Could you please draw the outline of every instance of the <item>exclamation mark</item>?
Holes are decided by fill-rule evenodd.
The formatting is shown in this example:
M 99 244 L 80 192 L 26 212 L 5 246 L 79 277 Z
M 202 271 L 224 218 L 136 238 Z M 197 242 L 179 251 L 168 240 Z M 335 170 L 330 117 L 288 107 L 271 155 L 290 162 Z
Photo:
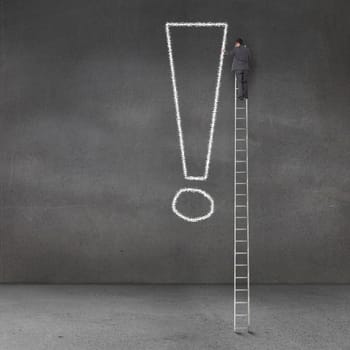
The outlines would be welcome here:
M 206 181 L 208 177 L 210 165 L 212 147 L 213 141 L 219 95 L 220 85 L 227 31 L 227 23 L 197 22 L 168 22 L 166 25 L 166 34 L 172 83 L 175 108 L 181 155 L 183 173 L 185 180 L 194 181 Z M 180 109 L 180 101 L 175 71 L 175 62 L 171 32 L 172 28 L 180 28 L 187 30 L 201 30 L 203 35 L 207 35 L 206 29 L 222 31 L 222 39 L 221 48 L 218 54 L 218 63 L 216 72 L 204 72 L 207 74 L 216 74 L 215 88 L 210 113 L 210 119 L 208 127 L 209 132 L 207 142 L 205 163 L 203 171 L 199 174 L 194 174 L 189 171 L 187 162 L 182 117 Z M 199 188 L 187 187 L 181 189 L 176 193 L 172 202 L 172 209 L 174 213 L 184 220 L 191 222 L 195 222 L 207 219 L 214 213 L 214 201 L 210 194 Z M 209 201 L 209 209 L 205 214 L 195 217 L 186 215 L 180 212 L 177 207 L 178 200 L 184 193 L 199 194 Z M 194 41 L 193 46 L 197 45 Z

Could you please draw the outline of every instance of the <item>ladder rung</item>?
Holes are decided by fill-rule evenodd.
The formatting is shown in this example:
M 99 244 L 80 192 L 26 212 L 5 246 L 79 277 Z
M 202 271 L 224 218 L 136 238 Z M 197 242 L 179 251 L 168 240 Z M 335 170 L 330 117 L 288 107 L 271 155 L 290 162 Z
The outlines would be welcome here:
M 246 194 L 236 194 L 236 196 L 246 196 Z
M 247 119 L 244 117 L 236 117 L 236 119 Z
M 248 289 L 236 289 L 236 292 L 248 291 Z
M 234 277 L 237 279 L 248 279 L 248 277 L 240 276 L 236 277 L 238 276 Z
M 237 266 L 249 266 L 246 264 L 234 264 Z
M 237 252 L 234 254 L 239 255 L 246 255 L 249 253 L 245 252 Z
M 236 128 L 236 130 L 246 130 L 246 128 Z
M 246 107 L 236 107 L 236 109 L 246 109 Z
M 246 139 L 236 139 L 236 141 L 246 141 Z
M 248 183 L 244 182 L 236 182 L 236 185 L 245 185 Z
M 237 317 L 244 317 L 248 316 L 248 314 L 236 314 Z
M 247 218 L 247 216 L 236 216 L 236 219 L 240 219 Z
M 236 205 L 236 207 L 246 207 L 246 205 Z
M 236 301 L 236 304 L 248 304 L 248 302 L 246 301 Z
M 247 228 L 236 228 L 236 230 L 241 230 L 239 231 L 243 230 L 247 230 Z
M 236 242 L 247 242 L 247 240 L 236 240 Z
M 246 160 L 236 160 L 236 163 L 246 163 Z
M 236 173 L 246 173 L 246 171 L 236 171 Z
M 236 149 L 236 152 L 242 152 L 246 151 L 246 149 Z

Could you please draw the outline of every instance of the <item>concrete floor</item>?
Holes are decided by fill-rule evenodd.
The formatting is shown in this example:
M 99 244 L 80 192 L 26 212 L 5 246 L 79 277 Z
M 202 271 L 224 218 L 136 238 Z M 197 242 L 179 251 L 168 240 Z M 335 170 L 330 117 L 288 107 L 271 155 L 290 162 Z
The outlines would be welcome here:
M 237 335 L 232 333 L 232 286 L 131 286 L 87 285 L 83 286 L 47 285 L 0 285 L 0 350 L 68 350 L 72 349 L 93 350 L 140 350 L 203 350 L 207 349 L 272 350 L 310 349 L 319 350 L 350 350 L 350 286 L 252 286 L 252 325 L 253 334 Z

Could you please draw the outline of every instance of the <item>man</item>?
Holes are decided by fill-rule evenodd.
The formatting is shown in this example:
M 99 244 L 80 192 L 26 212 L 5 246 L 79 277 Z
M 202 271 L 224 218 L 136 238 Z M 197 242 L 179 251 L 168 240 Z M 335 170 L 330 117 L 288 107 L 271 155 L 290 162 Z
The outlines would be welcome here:
M 250 68 L 251 62 L 251 54 L 250 49 L 245 46 L 241 38 L 238 38 L 234 44 L 234 48 L 226 53 L 233 56 L 233 61 L 231 71 L 235 72 L 237 80 L 238 93 L 237 95 L 240 100 L 243 100 L 244 98 L 248 98 L 248 73 Z

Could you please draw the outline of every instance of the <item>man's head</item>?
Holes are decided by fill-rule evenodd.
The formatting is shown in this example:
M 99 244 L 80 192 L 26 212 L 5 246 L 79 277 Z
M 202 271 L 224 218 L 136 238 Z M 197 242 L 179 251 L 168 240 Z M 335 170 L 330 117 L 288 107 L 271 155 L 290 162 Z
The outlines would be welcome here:
M 239 38 L 237 40 L 236 38 L 234 45 L 235 47 L 239 47 L 243 45 L 243 39 Z

